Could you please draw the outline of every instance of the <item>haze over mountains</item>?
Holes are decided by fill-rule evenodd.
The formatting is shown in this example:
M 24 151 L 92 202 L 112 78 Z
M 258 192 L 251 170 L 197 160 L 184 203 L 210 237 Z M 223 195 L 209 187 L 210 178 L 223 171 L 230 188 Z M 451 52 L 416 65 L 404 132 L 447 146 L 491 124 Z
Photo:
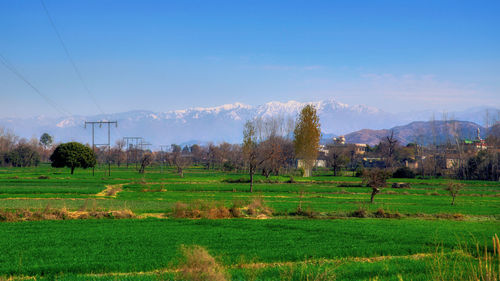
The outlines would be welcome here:
M 429 121 L 433 114 L 430 110 L 425 112 L 389 113 L 376 108 L 363 105 L 348 105 L 332 99 L 316 102 L 271 102 L 258 106 L 251 106 L 239 103 L 229 104 L 207 108 L 194 108 L 163 112 L 155 112 L 142 110 L 94 116 L 75 116 L 55 118 L 41 116 L 30 118 L 0 118 L 0 127 L 12 130 L 15 134 L 25 138 L 38 137 L 45 132 L 55 136 L 56 141 L 68 141 L 72 140 L 87 143 L 91 143 L 91 130 L 84 128 L 84 121 L 90 121 L 107 120 L 118 121 L 118 128 L 112 128 L 112 143 L 125 136 L 136 136 L 143 137 L 155 146 L 162 144 L 181 143 L 192 143 L 221 142 L 240 143 L 242 138 L 242 129 L 245 121 L 257 117 L 279 116 L 285 119 L 290 118 L 295 119 L 300 109 L 306 104 L 311 103 L 317 107 L 320 118 L 322 132 L 329 137 L 335 135 L 347 134 L 347 141 L 373 143 L 374 135 L 386 133 L 384 131 L 372 132 L 368 130 L 352 134 L 348 134 L 363 129 L 379 130 L 407 124 L 414 121 Z M 499 113 L 498 109 L 483 107 L 448 113 L 446 118 L 483 124 L 485 120 L 486 110 L 494 117 Z M 421 132 L 430 129 L 417 122 L 407 128 L 398 127 L 398 132 L 412 130 Z M 107 135 L 107 128 L 96 128 L 96 143 L 102 143 Z M 477 128 L 478 124 L 467 124 L 468 132 Z M 402 134 L 401 138 L 407 142 L 414 141 L 409 139 Z M 442 113 L 436 113 L 435 118 L 440 120 Z
M 455 143 L 455 136 L 459 139 L 468 139 L 472 140 L 477 138 L 477 129 L 479 129 L 481 138 L 485 138 L 491 128 L 485 128 L 473 122 L 465 121 L 443 121 L 439 120 L 435 121 L 416 121 L 402 126 L 398 126 L 388 129 L 375 130 L 369 129 L 364 129 L 344 135 L 347 143 L 364 143 L 372 145 L 378 144 L 381 139 L 393 134 L 400 144 L 416 143 L 425 145 L 436 144 L 441 144 L 449 142 Z

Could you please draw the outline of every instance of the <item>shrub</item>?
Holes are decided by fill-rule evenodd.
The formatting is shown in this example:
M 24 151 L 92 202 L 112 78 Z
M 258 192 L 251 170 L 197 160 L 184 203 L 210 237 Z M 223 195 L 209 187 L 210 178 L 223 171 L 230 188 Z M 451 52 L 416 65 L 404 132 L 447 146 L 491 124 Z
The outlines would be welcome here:
M 258 197 L 257 197 L 252 200 L 252 201 L 248 206 L 248 215 L 257 215 L 261 214 L 266 215 L 272 215 L 273 212 L 272 209 L 266 206 L 263 201 L 262 198 Z
M 116 211 L 111 211 L 110 213 L 110 217 L 113 218 L 117 219 L 132 218 L 134 217 L 134 213 L 131 210 L 127 209 L 124 209 Z
M 228 218 L 232 217 L 232 214 L 231 213 L 226 207 L 222 206 L 214 206 L 210 208 L 209 208 L 207 212 L 206 213 L 206 218 L 211 219 L 217 219 Z
M 368 213 L 366 208 L 363 206 L 359 206 L 357 210 L 353 211 L 350 216 L 355 217 L 361 218 L 365 218 L 368 217 Z
M 242 217 L 246 215 L 251 216 L 260 216 L 258 215 L 272 216 L 273 210 L 265 205 L 261 198 L 254 198 L 247 206 L 243 207 L 241 202 L 233 202 L 233 205 L 229 209 L 222 203 L 209 203 L 202 201 L 195 201 L 188 204 L 180 202 L 176 202 L 170 215 L 177 218 L 191 218 L 195 219 L 198 218 L 217 219 Z
M 355 177 L 362 177 L 364 169 L 362 168 L 357 168 L 355 173 Z
M 172 215 L 177 218 L 186 218 L 188 213 L 188 205 L 181 202 L 176 202 L 173 209 L 173 213 Z
M 223 179 L 222 182 L 231 183 L 250 183 L 250 179 L 242 178 L 234 179 L 228 178 L 230 179 Z
M 340 187 L 345 187 L 349 188 L 356 187 L 364 187 L 364 185 L 360 183 L 341 183 L 337 186 Z
M 415 178 L 415 174 L 410 168 L 406 167 L 399 167 L 393 174 L 393 178 Z
M 317 218 L 319 214 L 319 212 L 315 211 L 312 207 L 308 206 L 305 210 L 301 209 L 299 214 L 299 210 L 298 209 L 297 215 L 300 215 L 305 216 L 309 218 Z
M 393 183 L 392 186 L 392 188 L 409 188 L 411 187 L 410 183 Z
M 387 211 L 382 208 L 379 208 L 375 213 L 374 211 L 373 215 L 378 218 L 401 218 L 402 216 L 399 212 L 391 213 Z
M 233 217 L 238 218 L 242 216 L 241 209 L 240 211 L 241 207 L 239 206 L 241 206 L 240 202 L 238 202 L 234 201 L 229 211 Z

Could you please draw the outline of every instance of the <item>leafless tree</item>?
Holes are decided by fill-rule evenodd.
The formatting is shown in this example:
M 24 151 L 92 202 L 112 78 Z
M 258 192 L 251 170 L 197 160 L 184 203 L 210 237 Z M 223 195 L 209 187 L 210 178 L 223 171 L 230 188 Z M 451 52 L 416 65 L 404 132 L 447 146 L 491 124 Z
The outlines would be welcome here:
M 286 157 L 284 149 L 285 143 L 287 141 L 280 136 L 272 135 L 267 139 L 259 144 L 259 158 L 261 161 L 261 167 L 263 174 L 267 178 L 272 174 L 279 175 L 280 169 L 282 167 L 285 165 Z
M 386 180 L 390 177 L 390 173 L 386 170 L 378 169 L 365 169 L 362 174 L 363 182 L 365 185 L 372 188 L 370 203 L 373 203 L 375 195 L 379 193 L 381 189 L 381 188 L 385 187 L 386 183 Z
M 382 140 L 380 144 L 382 152 L 384 156 L 386 163 L 386 167 L 390 168 L 391 167 L 393 166 L 393 160 L 394 154 L 396 150 L 398 141 L 394 136 L 394 132 L 395 131 L 391 130 L 391 133 Z
M 126 161 L 126 155 L 123 149 L 124 149 L 125 145 L 126 145 L 124 140 L 119 140 L 114 144 L 116 145 L 111 148 L 111 162 L 115 163 L 119 168 L 121 164 Z
M 140 174 L 144 174 L 145 172 L 145 168 L 150 165 L 152 164 L 153 159 L 153 155 L 150 153 L 144 153 L 141 158 L 141 163 L 139 171 Z
M 349 162 L 349 146 L 332 145 L 327 146 L 328 152 L 326 155 L 326 161 L 328 166 L 332 168 L 334 174 L 332 175 L 337 176 L 339 171 Z
M 200 164 L 204 159 L 206 154 L 206 150 L 204 148 L 197 144 L 195 144 L 190 147 L 191 156 L 192 154 L 192 159 L 195 164 Z
M 451 205 L 454 205 L 455 199 L 459 192 L 464 186 L 464 184 L 456 182 L 452 182 L 450 181 L 445 189 L 447 191 L 448 191 L 452 199 Z
M 178 152 L 171 152 L 170 155 L 170 159 L 173 164 L 177 168 L 177 172 L 181 178 L 184 176 L 184 169 L 190 166 L 192 162 L 191 156 L 188 154 L 184 154 L 181 152 L 176 151 Z

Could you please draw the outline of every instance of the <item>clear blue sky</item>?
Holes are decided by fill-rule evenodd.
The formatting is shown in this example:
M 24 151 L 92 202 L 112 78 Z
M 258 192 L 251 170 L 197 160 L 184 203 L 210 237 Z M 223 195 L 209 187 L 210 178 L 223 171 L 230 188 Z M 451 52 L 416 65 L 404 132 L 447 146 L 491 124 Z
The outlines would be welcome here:
M 459 109 L 481 105 L 500 106 L 500 1 L 172 1 L 129 1 L 117 0 L 81 1 L 43 0 L 83 77 L 98 103 L 107 113 L 141 109 L 163 111 L 198 106 L 210 106 L 238 102 L 255 105 L 271 101 L 314 101 L 331 98 L 350 104 L 364 104 L 377 107 L 387 111 Z M 43 93 L 73 114 L 90 114 L 99 113 L 78 79 L 39 1 L 0 0 L 0 53 Z M 47 115 L 60 115 L 30 88 L 0 64 L 0 117 Z

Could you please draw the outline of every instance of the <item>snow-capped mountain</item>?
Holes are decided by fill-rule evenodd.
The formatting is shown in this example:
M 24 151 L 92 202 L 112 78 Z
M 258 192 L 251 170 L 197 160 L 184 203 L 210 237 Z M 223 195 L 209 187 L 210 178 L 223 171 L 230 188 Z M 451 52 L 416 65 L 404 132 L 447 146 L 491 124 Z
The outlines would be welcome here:
M 126 136 L 143 137 L 155 147 L 164 144 L 194 142 L 223 142 L 240 143 L 242 139 L 242 131 L 244 123 L 248 120 L 258 117 L 266 118 L 278 116 L 284 119 L 290 118 L 295 119 L 302 107 L 308 104 L 313 104 L 317 108 L 322 130 L 325 134 L 340 135 L 366 128 L 379 129 L 402 125 L 414 120 L 411 114 L 394 114 L 385 112 L 379 109 L 362 105 L 355 105 L 351 106 L 332 99 L 315 102 L 299 102 L 295 101 L 281 102 L 271 102 L 258 106 L 253 106 L 237 103 L 205 108 L 200 107 L 162 112 L 156 112 L 140 110 L 103 115 L 87 116 L 73 116 L 66 118 L 52 118 L 41 116 L 30 118 L 8 118 L 0 119 L 0 126 L 11 130 L 16 134 L 24 138 L 38 137 L 45 132 L 55 136 L 56 141 L 64 142 L 73 140 L 87 143 L 91 143 L 91 131 L 89 127 L 84 128 L 85 121 L 111 120 L 118 121 L 118 128 L 111 128 L 111 143 Z M 95 126 L 96 143 L 107 143 L 107 126 L 100 128 Z

